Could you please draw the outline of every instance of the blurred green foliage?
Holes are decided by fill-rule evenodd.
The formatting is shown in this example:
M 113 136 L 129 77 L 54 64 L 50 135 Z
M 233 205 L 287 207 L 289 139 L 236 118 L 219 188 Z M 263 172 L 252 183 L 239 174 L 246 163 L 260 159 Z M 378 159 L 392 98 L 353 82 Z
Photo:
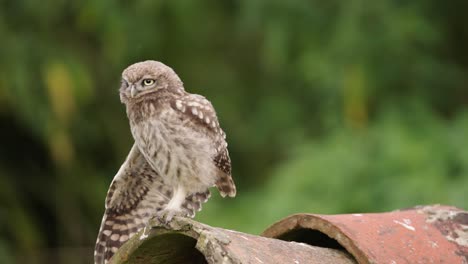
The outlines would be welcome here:
M 174 68 L 184 81 L 187 91 L 203 94 L 212 101 L 228 136 L 235 180 L 238 186 L 238 198 L 230 200 L 214 195 L 197 218 L 205 223 L 258 234 L 272 222 L 294 212 L 337 213 L 383 211 L 423 204 L 440 203 L 468 207 L 468 70 L 468 1 L 459 0 L 446 2 L 433 0 L 325 1 L 292 0 L 168 1 L 62 1 L 5 1 L 0 1 L 0 134 L 0 263 L 90 263 L 108 185 L 128 152 L 132 143 L 124 108 L 120 105 L 117 90 L 122 69 L 134 62 L 147 59 L 160 60 Z

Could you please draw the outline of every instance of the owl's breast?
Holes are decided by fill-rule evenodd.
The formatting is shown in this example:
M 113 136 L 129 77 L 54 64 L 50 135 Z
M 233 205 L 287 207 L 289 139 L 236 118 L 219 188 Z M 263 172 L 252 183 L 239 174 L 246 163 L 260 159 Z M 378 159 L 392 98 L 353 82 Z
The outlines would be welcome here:
M 135 141 L 141 152 L 155 171 L 162 175 L 167 184 L 175 185 L 182 185 L 191 189 L 202 190 L 212 186 L 215 182 L 216 176 L 216 168 L 213 162 L 213 158 L 215 154 L 211 138 L 202 132 L 193 127 L 194 124 L 182 118 L 179 113 L 170 108 L 166 110 L 160 111 L 138 122 L 131 122 L 131 130 L 134 137 Z

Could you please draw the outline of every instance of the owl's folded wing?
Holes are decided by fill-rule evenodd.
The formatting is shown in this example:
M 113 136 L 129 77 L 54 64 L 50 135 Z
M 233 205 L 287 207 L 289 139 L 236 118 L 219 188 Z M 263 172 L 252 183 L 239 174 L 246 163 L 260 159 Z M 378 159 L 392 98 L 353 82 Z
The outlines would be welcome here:
M 236 187 L 231 175 L 231 162 L 228 151 L 225 132 L 221 129 L 215 110 L 211 103 L 203 96 L 195 94 L 189 94 L 181 98 L 173 100 L 171 103 L 172 108 L 199 125 L 204 128 L 207 132 L 212 134 L 214 141 L 214 146 L 216 150 L 216 154 L 213 158 L 213 162 L 219 171 L 216 182 L 216 186 L 223 197 L 227 196 L 234 197 L 236 194 Z

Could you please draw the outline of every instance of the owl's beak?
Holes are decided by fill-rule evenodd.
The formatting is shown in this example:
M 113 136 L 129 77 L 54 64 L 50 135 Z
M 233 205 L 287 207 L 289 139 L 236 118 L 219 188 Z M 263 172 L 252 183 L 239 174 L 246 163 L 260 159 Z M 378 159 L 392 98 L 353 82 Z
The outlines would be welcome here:
M 137 93 L 137 89 L 136 89 L 135 85 L 132 85 L 130 89 L 131 89 L 130 92 L 131 97 L 134 98 Z

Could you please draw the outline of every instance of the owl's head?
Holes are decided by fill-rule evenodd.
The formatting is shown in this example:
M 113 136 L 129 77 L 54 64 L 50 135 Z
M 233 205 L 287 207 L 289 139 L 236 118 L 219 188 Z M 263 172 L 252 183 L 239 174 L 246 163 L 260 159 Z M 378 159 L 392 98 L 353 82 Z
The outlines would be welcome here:
M 122 102 L 124 103 L 138 99 L 145 95 L 157 92 L 164 90 L 169 91 L 179 91 L 184 88 L 182 82 L 173 69 L 162 63 L 157 61 L 148 60 L 148 61 L 139 62 L 131 65 L 124 70 L 122 74 L 122 78 L 120 90 L 120 97 Z

